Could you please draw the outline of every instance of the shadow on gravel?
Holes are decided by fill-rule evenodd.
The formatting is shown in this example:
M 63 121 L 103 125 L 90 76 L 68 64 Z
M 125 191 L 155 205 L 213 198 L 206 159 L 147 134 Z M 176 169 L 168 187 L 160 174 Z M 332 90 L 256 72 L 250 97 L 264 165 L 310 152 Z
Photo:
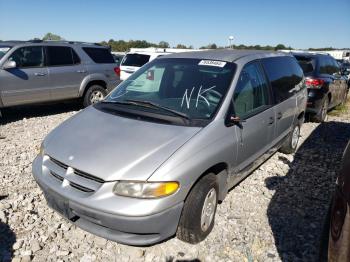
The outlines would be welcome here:
M 2 117 L 0 117 L 0 125 L 1 125 L 21 120 L 24 118 L 43 117 L 51 115 L 59 114 L 72 111 L 76 111 L 82 109 L 81 102 L 77 101 L 67 101 L 69 102 L 56 103 L 52 104 L 34 105 L 22 106 L 7 108 L 1 110 L 2 114 Z
M 14 232 L 12 231 L 8 225 L 4 223 L 0 220 L 0 262 L 7 262 L 12 260 L 13 249 L 13 245 L 16 241 L 16 236 Z M 5 196 L 0 196 L 0 200 L 1 200 L 7 197 Z M 6 210 L 0 210 L 0 212 L 4 212 Z
M 268 188 L 276 191 L 270 202 L 267 213 L 269 221 L 275 240 L 276 247 L 282 261 L 317 261 L 320 248 L 320 244 L 323 226 L 333 192 L 337 172 L 339 168 L 343 151 L 350 137 L 350 124 L 339 122 L 327 122 L 318 126 L 304 142 L 295 154 L 293 162 L 289 162 L 286 158 L 280 157 L 280 160 L 289 165 L 290 169 L 287 175 L 283 177 L 276 176 L 266 179 L 266 185 Z

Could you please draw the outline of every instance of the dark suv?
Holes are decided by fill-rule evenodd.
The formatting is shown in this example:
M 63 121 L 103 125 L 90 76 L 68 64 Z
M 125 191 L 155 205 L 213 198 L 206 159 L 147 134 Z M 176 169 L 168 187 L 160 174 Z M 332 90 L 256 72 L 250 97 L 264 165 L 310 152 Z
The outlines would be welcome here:
M 311 114 L 313 120 L 317 122 L 322 122 L 325 120 L 328 110 L 346 101 L 347 93 L 348 92 L 346 78 L 336 60 L 331 56 L 322 54 L 306 53 L 292 53 L 298 61 L 304 72 L 306 79 L 305 83 L 308 90 L 307 112 Z
M 79 98 L 83 100 L 84 107 L 93 104 L 103 99 L 111 89 L 115 87 L 120 81 L 119 72 L 119 66 L 115 62 L 109 48 L 96 44 L 90 43 L 59 41 L 34 41 L 0 42 L 0 108 L 28 104 Z

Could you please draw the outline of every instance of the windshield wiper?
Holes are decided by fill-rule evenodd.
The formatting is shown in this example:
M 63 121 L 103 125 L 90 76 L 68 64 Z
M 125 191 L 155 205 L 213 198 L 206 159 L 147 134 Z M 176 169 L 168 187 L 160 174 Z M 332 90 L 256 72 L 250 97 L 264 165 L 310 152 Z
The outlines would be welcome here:
M 131 104 L 138 105 L 146 107 L 151 107 L 164 110 L 165 111 L 169 112 L 180 117 L 184 118 L 188 120 L 190 119 L 188 115 L 184 113 L 171 109 L 150 101 L 146 101 L 130 99 L 125 100 L 125 101 L 130 103 Z

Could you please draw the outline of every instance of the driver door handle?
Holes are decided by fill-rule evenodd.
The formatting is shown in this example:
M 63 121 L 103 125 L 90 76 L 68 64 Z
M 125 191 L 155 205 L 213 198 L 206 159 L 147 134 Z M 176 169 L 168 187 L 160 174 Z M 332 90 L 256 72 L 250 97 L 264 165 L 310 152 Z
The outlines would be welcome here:
M 277 118 L 278 120 L 282 118 L 283 115 L 280 111 L 277 115 Z
M 33 74 L 36 76 L 45 76 L 46 74 L 47 73 L 37 72 Z
M 270 117 L 268 123 L 268 125 L 272 125 L 274 122 L 274 118 L 272 117 Z

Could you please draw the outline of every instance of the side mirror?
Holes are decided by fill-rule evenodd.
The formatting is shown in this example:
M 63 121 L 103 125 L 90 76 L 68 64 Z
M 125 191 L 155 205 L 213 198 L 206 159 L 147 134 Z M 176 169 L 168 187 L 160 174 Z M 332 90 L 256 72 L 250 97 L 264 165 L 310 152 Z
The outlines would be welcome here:
M 3 69 L 12 69 L 17 67 L 16 62 L 14 61 L 8 61 L 10 60 L 6 61 L 3 65 Z
M 240 127 L 242 127 L 242 123 L 246 121 L 244 120 L 243 120 L 238 116 L 230 115 L 232 116 L 228 116 L 226 120 L 226 126 L 230 126 L 237 125 Z

